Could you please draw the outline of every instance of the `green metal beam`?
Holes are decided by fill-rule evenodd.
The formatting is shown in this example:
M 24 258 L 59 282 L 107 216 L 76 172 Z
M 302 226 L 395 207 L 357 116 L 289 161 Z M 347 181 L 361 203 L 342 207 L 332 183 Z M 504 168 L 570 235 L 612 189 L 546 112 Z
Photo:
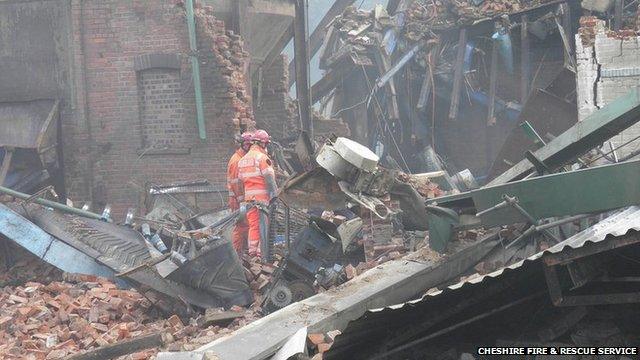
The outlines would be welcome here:
M 547 144 L 544 140 L 537 132 L 529 122 L 530 121 L 524 121 L 524 122 L 520 124 L 520 126 L 523 130 L 526 136 L 528 137 L 537 144 L 541 146 L 545 146 Z
M 595 112 L 584 120 L 579 122 L 541 148 L 534 152 L 535 157 L 543 162 L 553 171 L 576 160 L 580 156 L 636 123 L 640 120 L 640 93 L 639 89 L 634 89 L 605 107 Z M 524 159 L 513 167 L 490 182 L 488 186 L 502 184 L 521 179 L 535 171 L 534 165 L 528 159 Z
M 628 206 L 640 204 L 640 160 L 574 171 L 549 175 L 509 183 L 501 185 L 487 187 L 472 191 L 471 194 L 477 213 L 486 210 L 502 202 L 504 195 L 518 198 L 520 206 L 526 210 L 532 217 L 538 220 L 551 217 L 600 212 Z M 510 205 L 500 209 L 479 216 L 483 226 L 490 227 L 528 221 Z
M 97 214 L 87 211 L 68 206 L 60 203 L 36 197 L 35 198 L 31 195 L 19 192 L 12 189 L 0 186 L 0 193 L 8 195 L 16 198 L 35 203 L 55 209 L 65 212 L 93 219 L 100 220 L 105 220 L 101 215 Z
M 505 203 L 504 196 L 517 198 L 517 204 L 536 220 L 554 217 L 602 212 L 627 206 L 640 205 L 640 160 L 636 160 L 575 171 L 548 175 L 482 188 L 468 192 L 428 200 L 426 204 L 429 217 L 430 245 L 432 249 L 443 252 L 455 231 L 483 226 L 487 228 L 518 223 L 531 222 L 524 215 L 511 205 Z M 445 210 L 454 210 L 460 215 L 457 219 Z
M 207 138 L 204 118 L 203 101 L 201 85 L 200 66 L 197 54 L 197 45 L 196 28 L 194 11 L 193 0 L 186 0 L 188 30 L 190 43 L 190 59 L 192 67 L 192 74 L 193 78 L 196 104 L 197 122 L 199 135 L 200 139 L 204 140 Z

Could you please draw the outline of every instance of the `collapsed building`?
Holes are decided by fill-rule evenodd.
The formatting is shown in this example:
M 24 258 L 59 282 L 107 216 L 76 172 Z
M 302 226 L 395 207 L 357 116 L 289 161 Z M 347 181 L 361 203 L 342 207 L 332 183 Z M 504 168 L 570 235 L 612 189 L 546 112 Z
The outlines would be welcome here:
M 155 358 L 162 359 L 411 358 L 472 359 L 482 346 L 638 346 L 636 288 L 638 224 L 638 114 L 636 13 L 631 3 L 560 1 L 391 1 L 367 11 L 351 6 L 355 1 L 335 1 L 316 29 L 305 36 L 305 1 L 163 1 L 160 5 L 139 1 L 62 1 L 0 2 L 0 33 L 12 43 L 3 52 L 0 79 L 0 139 L 2 147 L 0 226 L 5 272 L 0 295 L 0 355 L 10 358 Z M 270 228 L 264 253 L 268 264 L 234 254 L 228 231 L 242 214 L 226 210 L 225 168 L 235 133 L 256 127 L 267 129 L 276 139 L 273 150 L 282 191 L 270 207 Z M 308 57 L 318 53 L 324 76 L 310 85 Z M 289 61 L 281 52 L 291 38 L 295 43 L 295 58 Z M 24 283 L 17 272 L 33 267 L 33 276 Z M 295 82 L 297 99 L 288 95 Z

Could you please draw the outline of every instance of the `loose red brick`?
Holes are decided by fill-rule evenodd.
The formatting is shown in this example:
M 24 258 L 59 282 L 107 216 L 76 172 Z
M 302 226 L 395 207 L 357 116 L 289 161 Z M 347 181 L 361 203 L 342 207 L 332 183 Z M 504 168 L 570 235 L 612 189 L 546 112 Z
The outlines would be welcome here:
M 171 325 L 172 326 L 178 329 L 179 329 L 185 326 L 184 325 L 182 321 L 177 315 L 173 315 L 168 319 L 167 320 Z
M 309 341 L 316 347 L 320 344 L 325 342 L 325 335 L 320 333 L 309 333 L 308 336 Z
M 318 351 L 319 353 L 323 353 L 327 351 L 331 348 L 332 344 L 324 343 L 322 343 L 317 345 Z

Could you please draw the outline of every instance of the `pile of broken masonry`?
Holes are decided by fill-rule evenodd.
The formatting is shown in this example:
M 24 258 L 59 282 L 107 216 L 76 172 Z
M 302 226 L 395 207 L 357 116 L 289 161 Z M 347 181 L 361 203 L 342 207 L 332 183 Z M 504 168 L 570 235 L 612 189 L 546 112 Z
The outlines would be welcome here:
M 112 344 L 152 334 L 161 334 L 162 345 L 154 349 L 136 352 L 125 358 L 130 359 L 148 359 L 160 350 L 175 351 L 186 351 L 193 350 L 259 318 L 258 314 L 253 310 L 235 307 L 227 311 L 220 309 L 208 309 L 204 314 L 192 319 L 182 319 L 175 315 L 160 314 L 153 306 L 152 301 L 134 289 L 126 290 L 120 289 L 112 282 L 106 279 L 88 275 L 66 274 L 30 256 L 24 256 L 7 272 L 3 273 L 1 281 L 3 287 L 0 293 L 0 359 L 60 359 L 76 353 L 81 353 Z

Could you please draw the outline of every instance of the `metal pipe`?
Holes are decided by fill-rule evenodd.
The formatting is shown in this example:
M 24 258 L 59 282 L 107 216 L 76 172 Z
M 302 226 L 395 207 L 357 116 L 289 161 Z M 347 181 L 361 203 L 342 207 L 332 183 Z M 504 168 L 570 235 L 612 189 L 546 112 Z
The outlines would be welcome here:
M 509 196 L 504 194 L 503 199 L 507 202 L 525 217 L 532 225 L 537 226 L 539 225 L 540 221 L 536 219 L 532 216 L 521 206 L 520 206 L 518 198 Z M 557 243 L 561 242 L 561 240 L 547 229 L 541 229 L 541 232 L 552 239 Z
M 555 227 L 586 218 L 596 215 L 597 214 L 580 214 L 582 215 L 577 215 L 558 220 L 537 226 L 536 225 L 536 230 L 539 230 L 538 231 L 547 229 Z
M 63 204 L 48 200 L 40 198 L 31 199 L 32 197 L 31 195 L 19 192 L 12 189 L 0 186 L 0 192 L 7 195 L 24 200 L 29 200 L 41 205 L 53 208 L 58 210 L 77 215 L 93 219 L 102 220 L 106 220 L 100 215 L 87 211 L 68 206 Z
M 550 222 L 545 224 L 539 225 L 533 225 L 530 227 L 517 238 L 504 247 L 508 249 L 523 239 L 534 233 L 548 230 L 548 229 L 556 227 L 575 221 L 594 216 L 594 214 L 581 214 Z
M 502 201 L 504 202 L 499 203 L 492 207 L 479 212 L 474 216 L 479 217 L 480 217 L 488 213 L 504 208 L 509 205 L 507 201 Z
M 87 59 L 87 43 L 85 27 L 85 1 L 80 1 L 80 12 L 78 22 L 78 27 L 80 34 L 80 47 L 82 63 L 82 75 L 83 107 L 83 120 L 86 130 L 87 137 L 88 157 L 87 168 L 85 175 L 85 179 L 86 195 L 91 203 L 94 201 L 95 167 L 96 162 L 94 147 L 93 128 L 91 120 L 92 114 L 91 108 L 89 105 L 89 87 Z M 73 46 L 73 42 L 69 43 Z M 72 70 L 71 74 L 75 74 Z M 69 58 L 74 60 L 74 57 Z
M 206 138 L 206 132 L 204 118 L 203 102 L 201 84 L 200 70 L 199 61 L 197 55 L 197 47 L 196 28 L 194 11 L 193 0 L 186 0 L 187 19 L 190 45 L 190 57 L 192 68 L 192 74 L 194 85 L 198 130 L 200 139 L 205 140 Z

